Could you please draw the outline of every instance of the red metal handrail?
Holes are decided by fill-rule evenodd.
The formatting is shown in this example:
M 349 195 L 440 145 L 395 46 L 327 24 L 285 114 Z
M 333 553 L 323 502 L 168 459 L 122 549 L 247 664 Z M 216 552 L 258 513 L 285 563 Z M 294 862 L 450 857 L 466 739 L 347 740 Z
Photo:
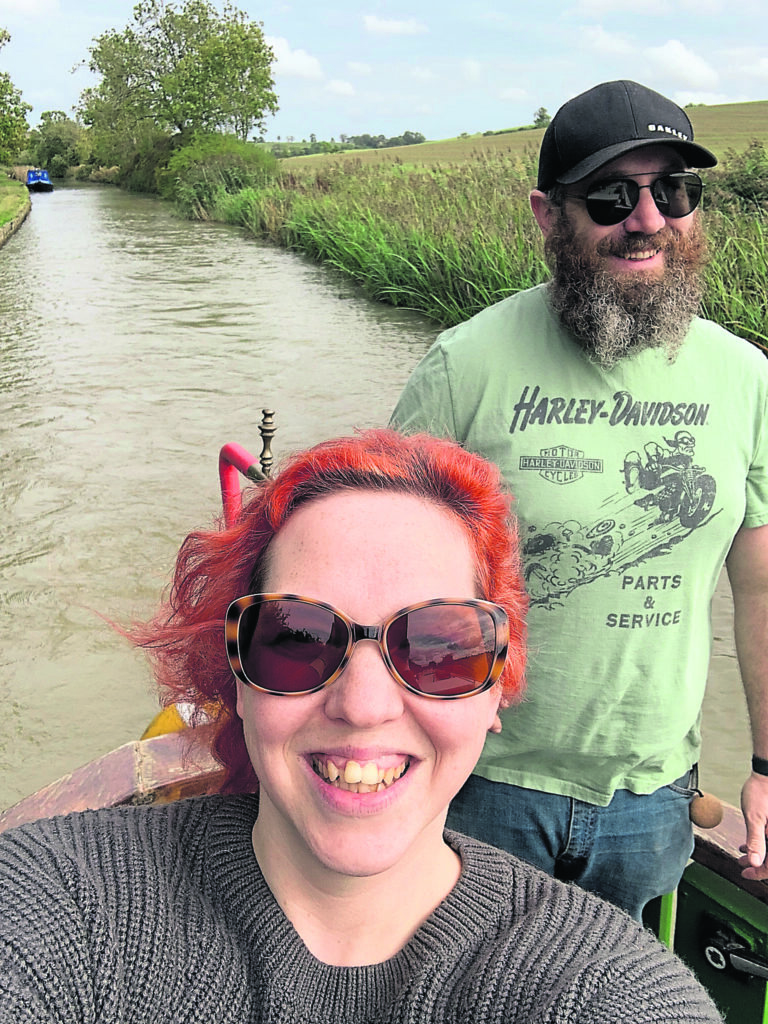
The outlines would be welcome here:
M 229 527 L 237 521 L 242 509 L 242 502 L 240 474 L 257 483 L 266 480 L 270 474 L 273 458 L 271 450 L 271 441 L 275 432 L 273 411 L 264 409 L 259 429 L 262 440 L 262 450 L 259 460 L 240 444 L 234 442 L 225 444 L 220 450 L 218 466 L 225 526 Z
M 242 507 L 240 475 L 241 474 L 256 482 L 267 478 L 260 469 L 256 459 L 242 446 L 236 443 L 227 443 L 220 449 L 218 466 L 224 518 L 227 527 L 231 526 L 238 520 Z

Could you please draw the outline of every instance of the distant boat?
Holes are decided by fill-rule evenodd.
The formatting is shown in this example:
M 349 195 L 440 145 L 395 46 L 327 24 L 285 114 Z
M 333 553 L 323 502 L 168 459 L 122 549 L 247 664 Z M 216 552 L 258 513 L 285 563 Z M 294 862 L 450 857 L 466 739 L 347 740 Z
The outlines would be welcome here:
M 53 190 L 53 185 L 50 179 L 48 171 L 44 169 L 28 169 L 26 179 L 26 185 L 30 191 L 49 192 Z

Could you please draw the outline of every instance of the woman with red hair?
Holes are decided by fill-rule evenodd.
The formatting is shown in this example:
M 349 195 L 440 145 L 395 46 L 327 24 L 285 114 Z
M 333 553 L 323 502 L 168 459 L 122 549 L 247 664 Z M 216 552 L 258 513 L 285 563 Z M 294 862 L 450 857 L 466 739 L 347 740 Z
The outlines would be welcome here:
M 522 696 L 525 608 L 514 523 L 495 467 L 447 441 L 374 430 L 317 446 L 292 458 L 276 477 L 254 491 L 234 526 L 190 535 L 181 548 L 168 601 L 151 623 L 133 630 L 134 641 L 151 651 L 166 701 L 186 700 L 215 718 L 215 753 L 227 770 L 227 793 L 159 807 L 115 808 L 33 823 L 0 836 L 0 1021 L 148 1021 L 397 1024 L 408 1022 L 711 1022 L 721 1020 L 707 996 L 678 960 L 623 913 L 580 889 L 564 885 L 509 855 L 444 829 L 448 804 L 473 769 L 487 731 L 499 728 L 497 708 Z

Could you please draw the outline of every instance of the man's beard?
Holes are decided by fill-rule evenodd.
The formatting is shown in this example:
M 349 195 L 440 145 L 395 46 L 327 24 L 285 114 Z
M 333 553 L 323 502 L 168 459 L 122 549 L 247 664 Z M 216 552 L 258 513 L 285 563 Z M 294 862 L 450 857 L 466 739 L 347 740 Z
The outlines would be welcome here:
M 706 243 L 698 217 L 685 236 L 666 226 L 655 235 L 629 234 L 622 239 L 606 237 L 595 245 L 586 245 L 577 241 L 575 231 L 563 210 L 545 241 L 545 255 L 554 274 L 549 286 L 551 302 L 562 322 L 596 363 L 609 369 L 621 359 L 648 348 L 664 348 L 669 362 L 674 360 L 700 304 L 703 288 L 702 269 L 706 262 Z M 620 274 L 605 269 L 605 259 L 611 255 L 623 256 L 659 248 L 664 252 L 664 268 L 660 275 L 638 271 Z

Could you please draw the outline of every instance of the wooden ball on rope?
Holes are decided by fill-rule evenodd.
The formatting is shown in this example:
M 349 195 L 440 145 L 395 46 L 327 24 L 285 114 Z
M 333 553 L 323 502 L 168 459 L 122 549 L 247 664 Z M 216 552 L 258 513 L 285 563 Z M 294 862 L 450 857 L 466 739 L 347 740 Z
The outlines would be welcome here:
M 723 807 L 721 802 L 715 795 L 708 793 L 700 793 L 694 797 L 690 805 L 690 817 L 693 824 L 705 829 L 713 828 L 721 823 L 723 816 Z

